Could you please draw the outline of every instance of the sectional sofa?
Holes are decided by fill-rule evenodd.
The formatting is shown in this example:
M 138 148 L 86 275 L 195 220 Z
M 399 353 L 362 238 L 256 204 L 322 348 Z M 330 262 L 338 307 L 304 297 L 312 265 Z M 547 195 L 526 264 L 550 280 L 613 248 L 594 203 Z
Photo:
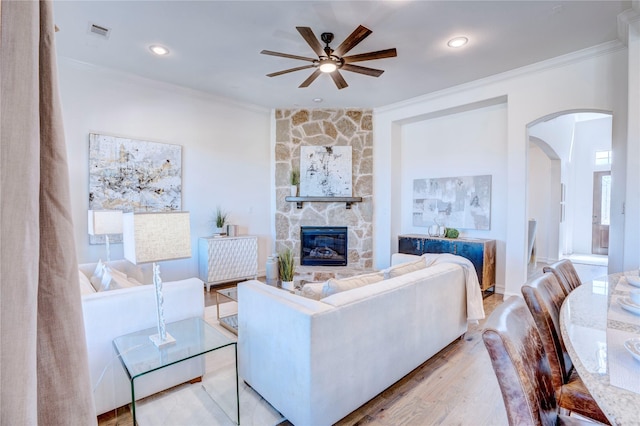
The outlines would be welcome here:
M 238 284 L 238 313 L 239 323 L 238 350 L 240 376 L 293 424 L 321 426 L 335 423 L 383 391 L 466 332 L 468 319 L 467 299 L 473 300 L 475 311 L 479 300 L 482 313 L 482 298 L 475 297 L 480 292 L 473 267 L 464 267 L 465 258 L 458 263 L 436 262 L 414 256 L 402 259 L 432 265 L 413 269 L 398 265 L 379 273 L 383 278 L 372 276 L 364 286 L 348 283 L 340 292 L 338 283 L 318 284 L 323 290 L 315 299 L 295 294 L 253 280 Z M 474 276 L 477 290 L 468 286 Z

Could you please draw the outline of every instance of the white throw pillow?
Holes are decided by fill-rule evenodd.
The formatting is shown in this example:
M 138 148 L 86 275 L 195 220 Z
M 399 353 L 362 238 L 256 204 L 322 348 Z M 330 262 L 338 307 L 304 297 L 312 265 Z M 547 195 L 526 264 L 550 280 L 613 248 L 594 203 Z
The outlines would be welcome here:
M 412 272 L 426 268 L 426 263 L 424 259 L 420 258 L 419 260 L 413 262 L 403 263 L 387 268 L 384 272 L 384 279 L 388 279 L 403 275 Z
M 106 266 L 101 283 L 101 288 L 99 291 L 117 290 L 118 289 L 133 287 L 139 285 L 129 280 L 126 274 L 124 273 Z
M 105 270 L 105 266 L 101 259 L 100 259 L 97 264 L 93 274 L 91 278 L 90 277 L 90 282 L 96 291 L 101 291 L 102 285 L 102 281 Z
M 324 285 L 322 291 L 322 298 L 338 293 L 378 282 L 383 281 L 384 277 L 383 272 L 375 272 L 342 279 L 329 279 Z
M 322 291 L 325 284 L 323 281 L 318 283 L 308 283 L 303 286 L 301 290 L 301 295 L 304 297 L 316 300 L 320 300 L 322 297 Z
M 119 260 L 113 260 L 109 262 L 108 267 L 112 268 L 118 271 L 126 274 L 128 279 L 130 280 L 133 278 L 137 282 L 144 283 L 144 275 L 141 267 L 134 265 L 130 262 L 124 259 Z
M 79 270 L 79 284 L 81 292 L 81 295 L 91 294 L 96 292 L 95 288 L 92 285 L 89 278 L 83 273 Z

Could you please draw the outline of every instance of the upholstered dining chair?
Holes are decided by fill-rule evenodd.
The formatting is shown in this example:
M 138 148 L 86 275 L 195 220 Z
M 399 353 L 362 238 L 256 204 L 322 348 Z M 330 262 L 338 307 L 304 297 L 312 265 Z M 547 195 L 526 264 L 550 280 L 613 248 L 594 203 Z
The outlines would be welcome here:
M 566 295 L 554 274 L 543 274 L 542 276 L 522 286 L 521 291 L 527 306 L 536 325 L 548 359 L 551 370 L 551 377 L 553 386 L 556 392 L 559 407 L 590 418 L 602 423 L 609 424 L 607 419 L 587 389 L 582 380 L 575 371 L 562 339 L 559 320 L 561 304 Z
M 573 290 L 582 284 L 582 283 L 573 264 L 570 260 L 564 259 L 543 268 L 543 273 L 552 273 L 560 283 L 566 295 L 567 295 Z
M 512 297 L 495 309 L 489 317 L 482 335 L 485 346 L 490 356 L 506 408 L 508 420 L 511 426 L 590 425 L 594 423 L 559 414 L 548 360 L 533 318 L 523 301 L 517 297 Z

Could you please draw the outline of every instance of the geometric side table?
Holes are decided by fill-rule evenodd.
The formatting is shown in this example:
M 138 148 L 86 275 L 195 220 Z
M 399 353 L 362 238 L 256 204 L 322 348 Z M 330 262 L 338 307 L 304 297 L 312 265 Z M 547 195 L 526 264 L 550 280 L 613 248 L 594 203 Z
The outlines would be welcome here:
M 200 237 L 198 243 L 199 277 L 205 284 L 208 292 L 212 285 L 233 281 L 238 281 L 257 277 L 258 263 L 258 236 L 237 236 L 235 237 Z

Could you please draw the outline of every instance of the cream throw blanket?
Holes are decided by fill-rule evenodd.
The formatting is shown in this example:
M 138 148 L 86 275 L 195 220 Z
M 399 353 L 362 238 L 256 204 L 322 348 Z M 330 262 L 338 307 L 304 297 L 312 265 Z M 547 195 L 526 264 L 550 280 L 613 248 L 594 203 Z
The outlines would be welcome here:
M 476 271 L 472 263 L 467 259 L 463 257 L 451 254 L 439 254 L 427 253 L 422 255 L 425 260 L 427 267 L 440 263 L 452 263 L 460 265 L 464 270 L 466 281 L 466 290 L 467 320 L 474 322 L 485 318 L 485 314 L 483 304 L 483 299 Z

